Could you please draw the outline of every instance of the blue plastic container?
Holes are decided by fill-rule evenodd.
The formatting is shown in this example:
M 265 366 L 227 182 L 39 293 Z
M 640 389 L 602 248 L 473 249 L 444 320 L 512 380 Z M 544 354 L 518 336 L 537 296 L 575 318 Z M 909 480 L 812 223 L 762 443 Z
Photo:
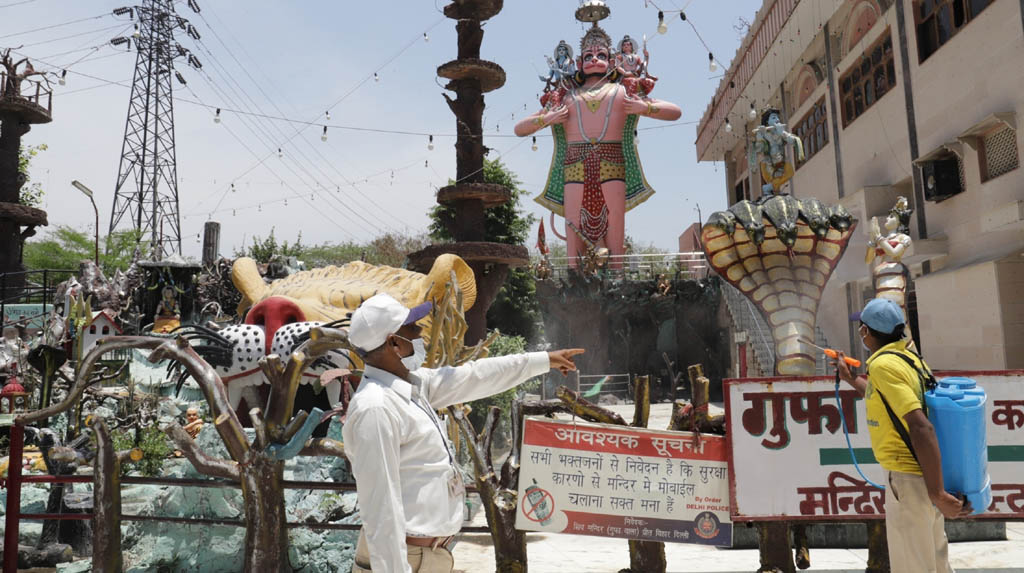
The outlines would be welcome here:
M 991 483 L 987 472 L 986 411 L 987 397 L 984 390 L 978 386 L 973 379 L 961 377 L 952 377 L 939 380 L 936 388 L 925 393 L 929 419 L 935 428 L 942 457 L 942 466 L 945 489 L 954 494 L 966 494 L 975 514 L 984 512 L 991 503 Z

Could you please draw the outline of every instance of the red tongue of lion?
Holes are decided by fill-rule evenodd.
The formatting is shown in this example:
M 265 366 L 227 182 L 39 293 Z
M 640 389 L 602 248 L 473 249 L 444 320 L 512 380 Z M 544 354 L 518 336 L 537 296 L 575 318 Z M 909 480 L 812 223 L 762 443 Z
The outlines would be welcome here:
M 285 325 L 305 321 L 304 315 L 300 308 L 293 302 L 283 297 L 269 297 L 251 308 L 245 319 L 245 323 L 254 325 L 263 326 L 265 335 L 265 354 L 270 354 L 274 336 L 278 329 Z

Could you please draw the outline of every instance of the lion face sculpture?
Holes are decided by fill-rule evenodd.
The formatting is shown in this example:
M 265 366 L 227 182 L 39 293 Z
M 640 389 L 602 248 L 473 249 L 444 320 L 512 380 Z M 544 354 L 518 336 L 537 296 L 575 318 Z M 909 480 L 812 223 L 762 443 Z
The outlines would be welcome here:
M 237 259 L 232 268 L 232 281 L 243 296 L 237 312 L 245 315 L 244 324 L 227 327 L 218 333 L 232 343 L 231 363 L 215 367 L 226 386 L 231 405 L 237 409 L 243 397 L 248 405 L 261 404 L 260 387 L 267 382 L 257 364 L 265 355 L 276 354 L 284 359 L 303 343 L 313 327 L 346 319 L 364 300 L 380 292 L 387 293 L 408 307 L 440 297 L 449 281 L 455 280 L 463 293 L 463 312 L 473 306 L 477 295 L 472 271 L 462 259 L 454 255 L 441 255 L 427 274 L 358 262 L 300 272 L 267 284 L 259 274 L 255 261 L 249 258 Z M 308 384 L 330 369 L 361 367 L 361 360 L 344 352 L 333 352 L 312 364 L 303 374 L 303 384 Z M 332 407 L 340 400 L 341 380 L 334 380 L 324 387 Z

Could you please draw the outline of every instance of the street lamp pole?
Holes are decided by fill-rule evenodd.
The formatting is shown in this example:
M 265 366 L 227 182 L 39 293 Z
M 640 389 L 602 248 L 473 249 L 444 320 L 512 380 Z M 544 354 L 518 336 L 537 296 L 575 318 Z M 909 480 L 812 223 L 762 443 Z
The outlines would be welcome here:
M 98 209 L 94 200 L 94 196 L 92 190 L 87 187 L 83 184 L 76 180 L 72 180 L 72 186 L 73 186 L 87 196 L 92 204 L 95 214 L 95 233 L 94 256 L 95 265 L 99 266 L 99 216 Z

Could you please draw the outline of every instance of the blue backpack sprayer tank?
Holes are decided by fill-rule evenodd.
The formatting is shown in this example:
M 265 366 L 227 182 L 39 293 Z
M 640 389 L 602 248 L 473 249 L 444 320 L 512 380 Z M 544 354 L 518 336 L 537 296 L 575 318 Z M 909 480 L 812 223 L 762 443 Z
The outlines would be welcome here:
M 987 397 L 985 392 L 973 379 L 962 377 L 944 378 L 936 383 L 930 372 L 920 370 L 906 357 L 898 353 L 891 353 L 901 357 L 918 372 L 924 392 L 924 408 L 930 421 L 934 427 L 940 449 L 942 461 L 943 480 L 946 491 L 958 496 L 964 496 L 973 508 L 972 515 L 984 512 L 992 502 L 990 479 L 987 472 L 986 409 Z M 886 489 L 867 478 L 857 463 L 850 440 L 845 419 L 841 419 L 845 436 L 852 461 L 861 477 L 872 486 L 881 489 Z M 838 404 L 840 379 L 837 368 L 835 379 L 836 400 Z M 913 448 L 906 437 L 901 435 L 913 454 Z

